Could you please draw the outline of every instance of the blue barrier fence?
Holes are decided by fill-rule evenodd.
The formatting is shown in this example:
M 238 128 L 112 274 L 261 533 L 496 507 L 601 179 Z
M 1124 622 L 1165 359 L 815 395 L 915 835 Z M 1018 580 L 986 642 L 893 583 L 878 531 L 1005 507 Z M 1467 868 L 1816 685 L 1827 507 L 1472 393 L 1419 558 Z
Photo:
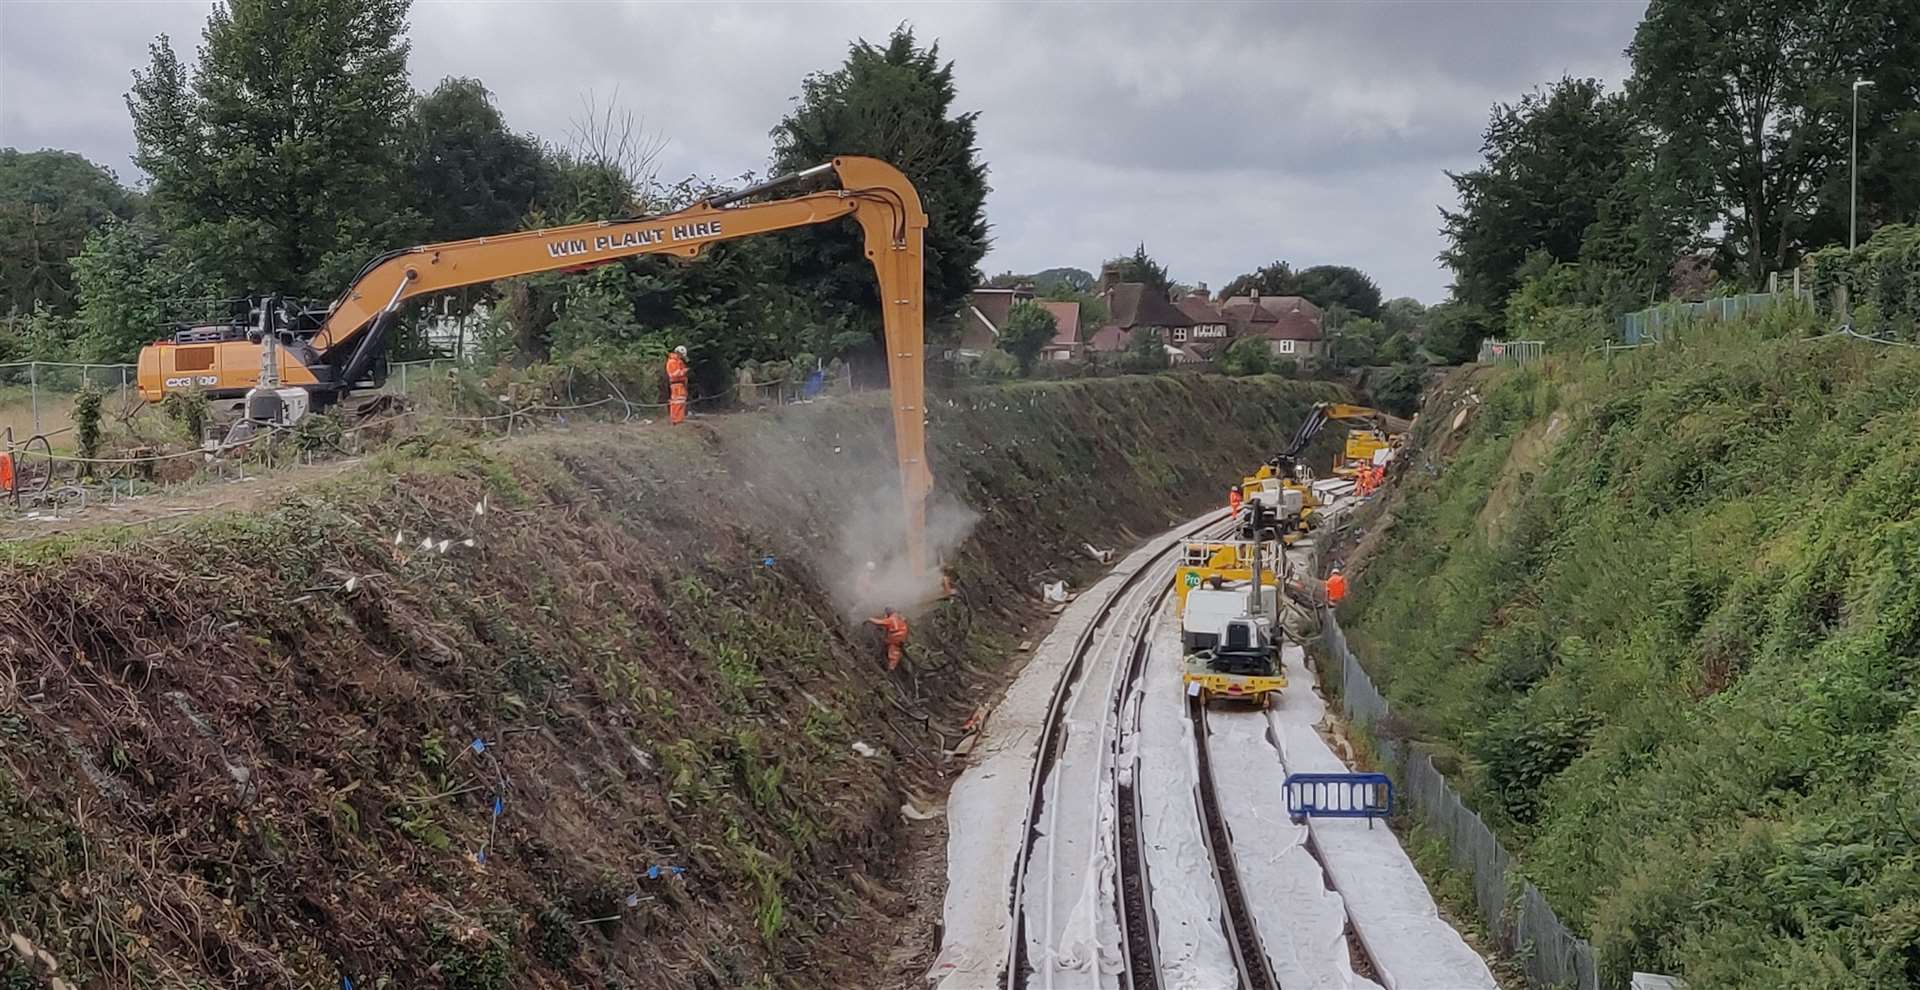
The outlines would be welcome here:
M 1296 823 L 1311 818 L 1364 818 L 1370 820 L 1391 816 L 1394 806 L 1394 788 L 1391 780 L 1385 773 L 1294 773 L 1287 776 L 1283 784 L 1288 813 Z

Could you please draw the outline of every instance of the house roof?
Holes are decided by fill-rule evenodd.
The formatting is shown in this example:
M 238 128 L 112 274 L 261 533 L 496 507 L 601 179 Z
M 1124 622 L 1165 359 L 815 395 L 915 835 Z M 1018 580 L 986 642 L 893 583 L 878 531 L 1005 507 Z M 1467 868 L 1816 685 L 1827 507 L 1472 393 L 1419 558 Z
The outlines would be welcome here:
M 1253 335 L 1271 339 L 1286 339 L 1316 341 L 1323 339 L 1321 310 L 1307 299 L 1297 296 L 1282 296 L 1266 297 L 1236 296 L 1228 299 L 1221 307 L 1233 337 Z
M 1064 301 L 1043 300 L 1038 304 L 1054 316 L 1056 327 L 1056 334 L 1048 346 L 1055 347 L 1071 347 L 1079 343 L 1079 303 Z
M 973 308 L 986 323 L 988 329 L 996 335 L 1005 326 L 1011 307 L 1015 302 L 1034 298 L 1032 290 L 1023 288 L 1004 288 L 978 287 L 971 291 L 971 303 Z
M 1190 295 L 1179 300 L 1177 307 L 1189 320 L 1192 325 L 1218 324 L 1227 322 L 1220 310 L 1211 302 L 1197 295 Z
M 1094 352 L 1111 353 L 1123 351 L 1131 340 L 1132 332 L 1113 323 L 1108 323 L 1091 334 L 1088 339 L 1088 348 Z
M 1161 293 L 1142 283 L 1118 283 L 1109 288 L 1107 300 L 1112 325 L 1129 330 L 1139 326 L 1174 327 L 1192 326 L 1193 321 Z

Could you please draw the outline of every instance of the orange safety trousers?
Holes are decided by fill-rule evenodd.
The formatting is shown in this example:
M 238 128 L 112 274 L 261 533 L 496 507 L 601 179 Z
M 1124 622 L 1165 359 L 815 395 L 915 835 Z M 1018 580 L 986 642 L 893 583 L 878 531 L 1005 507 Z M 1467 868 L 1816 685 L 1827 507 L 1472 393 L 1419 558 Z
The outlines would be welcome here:
M 686 418 L 688 401 L 688 390 L 686 384 L 676 383 L 670 386 L 669 409 L 669 416 L 671 424 L 682 424 Z

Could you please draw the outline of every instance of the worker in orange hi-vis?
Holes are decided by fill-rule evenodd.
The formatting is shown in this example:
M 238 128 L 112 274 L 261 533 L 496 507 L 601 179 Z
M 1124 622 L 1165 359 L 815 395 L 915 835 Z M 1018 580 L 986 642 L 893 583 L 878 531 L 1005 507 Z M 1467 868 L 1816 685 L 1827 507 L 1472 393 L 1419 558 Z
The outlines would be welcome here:
M 908 627 L 906 619 L 889 606 L 882 616 L 868 619 L 868 623 L 878 627 L 883 631 L 886 654 L 887 668 L 890 672 L 897 668 L 903 656 L 903 651 L 908 639 Z
M 1326 597 L 1329 605 L 1336 605 L 1344 598 L 1347 591 L 1347 581 L 1337 566 L 1325 582 Z
M 686 417 L 688 398 L 688 368 L 686 362 L 687 348 L 683 345 L 676 347 L 668 356 L 666 363 L 666 373 L 669 385 L 669 416 L 671 424 L 683 423 Z
M 1228 502 L 1229 508 L 1231 513 L 1237 514 L 1243 500 L 1243 496 L 1240 486 L 1235 485 L 1229 488 Z

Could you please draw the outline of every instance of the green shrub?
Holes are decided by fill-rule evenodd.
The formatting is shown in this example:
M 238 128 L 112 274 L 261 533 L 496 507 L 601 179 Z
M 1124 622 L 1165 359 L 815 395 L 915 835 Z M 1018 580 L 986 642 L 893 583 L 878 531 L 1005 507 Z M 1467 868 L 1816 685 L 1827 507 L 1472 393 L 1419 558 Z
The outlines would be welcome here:
M 1920 225 L 1883 225 L 1855 251 L 1838 245 L 1811 253 L 1807 260 L 1814 304 L 1825 309 L 1833 306 L 1835 289 L 1846 288 L 1856 328 L 1871 334 L 1888 333 L 1901 340 L 1920 340 Z
M 162 411 L 180 427 L 192 442 L 197 443 L 202 440 L 212 419 L 211 405 L 204 393 L 197 389 L 169 391 L 161 403 Z
M 98 455 L 102 428 L 102 414 L 103 392 L 89 381 L 84 383 L 73 399 L 71 418 L 74 427 L 79 454 L 83 458 L 92 459 Z M 93 465 L 89 462 L 84 469 L 89 476 L 93 473 Z
M 1216 363 L 1219 370 L 1227 375 L 1246 376 L 1265 374 L 1274 371 L 1274 361 L 1268 341 L 1263 338 L 1247 337 L 1235 341 L 1229 345 Z

